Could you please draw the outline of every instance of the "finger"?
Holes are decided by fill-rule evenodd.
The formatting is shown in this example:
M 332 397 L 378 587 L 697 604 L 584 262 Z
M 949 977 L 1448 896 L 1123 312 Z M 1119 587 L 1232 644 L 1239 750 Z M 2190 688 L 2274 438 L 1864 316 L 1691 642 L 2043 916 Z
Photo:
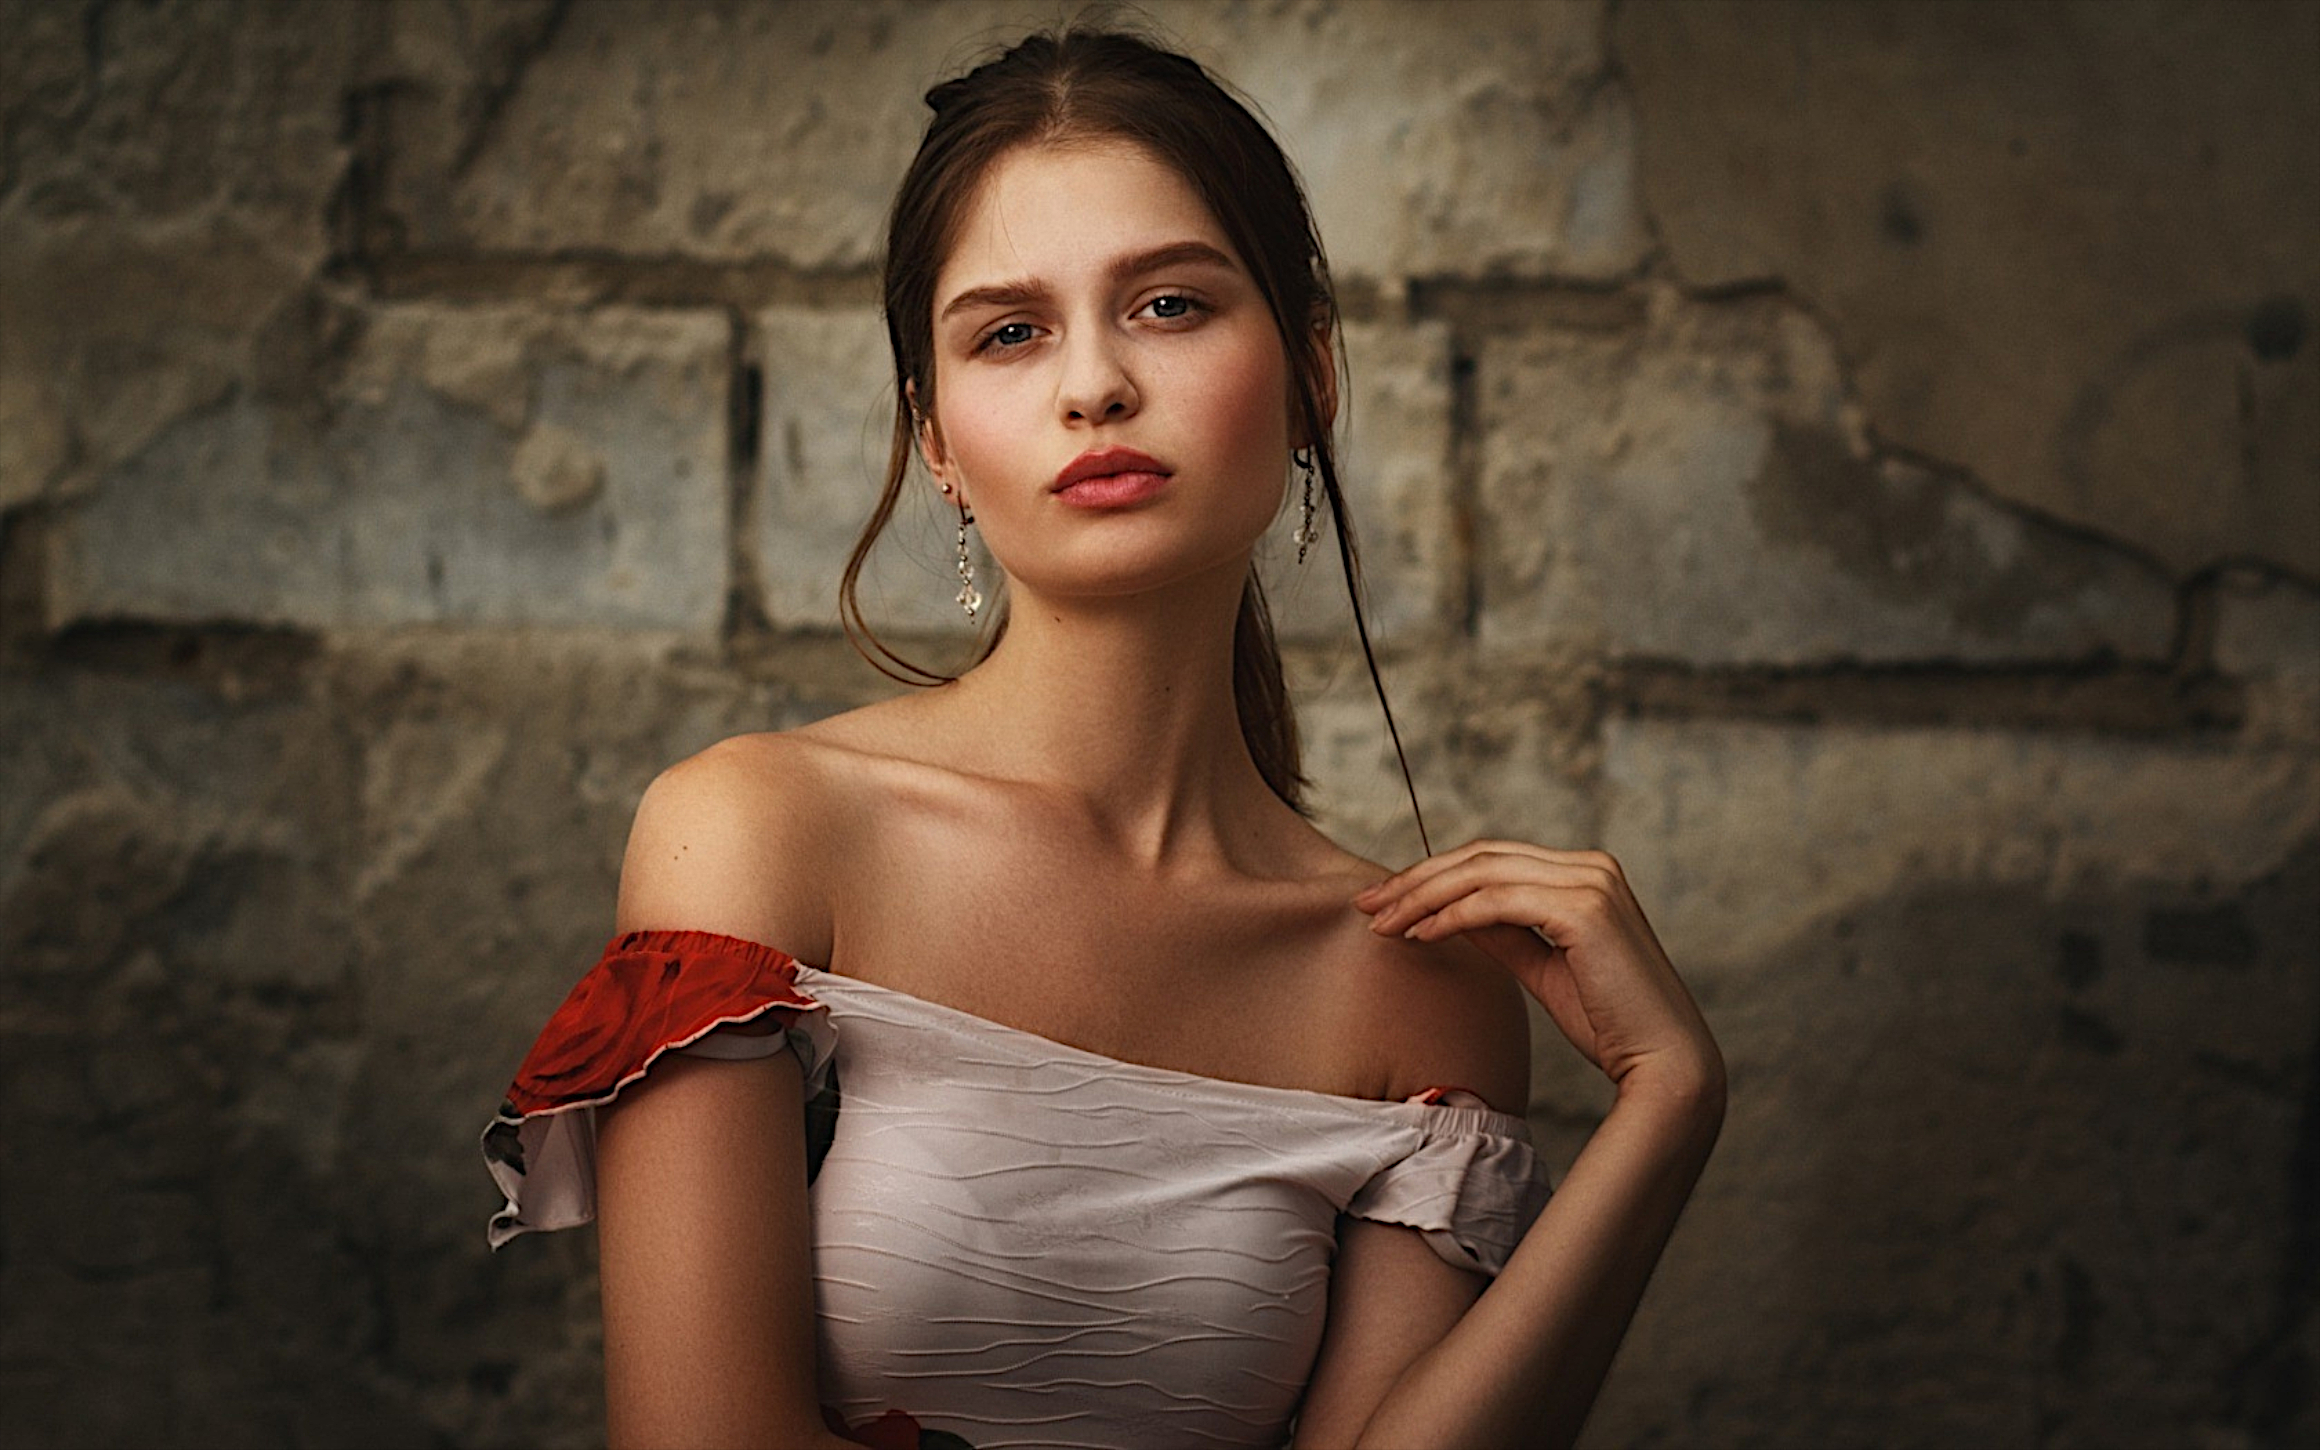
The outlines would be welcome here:
M 1396 898 L 1374 905 L 1372 928 L 1384 935 L 1400 931 L 1464 894 L 1497 882 L 1528 881 L 1572 887 L 1600 886 L 1609 879 L 1591 868 L 1547 860 L 1531 854 L 1485 853 L 1435 873 L 1409 887 Z
M 1409 887 L 1397 898 L 1375 905 L 1371 927 L 1381 934 L 1405 933 L 1408 927 L 1466 894 L 1498 883 L 1517 882 L 1610 892 L 1617 890 L 1617 883 L 1603 867 L 1549 859 L 1530 853 L 1488 853 L 1439 871 Z
M 1500 881 L 1463 892 L 1413 922 L 1403 935 L 1420 940 L 1434 940 L 1492 925 L 1540 926 L 1544 918 L 1569 922 L 1574 915 L 1572 900 L 1586 888 L 1537 883 Z M 1550 946 L 1564 946 L 1564 933 L 1549 928 L 1545 933 Z
M 1623 907 L 1615 890 L 1598 881 L 1578 884 L 1553 884 L 1541 882 L 1501 882 L 1461 895 L 1434 912 L 1416 920 L 1400 934 L 1412 940 L 1432 941 L 1498 924 L 1529 925 L 1546 946 L 1568 961 L 1575 953 L 1598 951 L 1619 935 Z
M 1367 905 L 1373 915 L 1372 930 L 1382 933 L 1397 931 L 1466 890 L 1492 879 L 1503 879 L 1509 872 L 1524 869 L 1519 864 L 1495 859 L 1493 852 L 1468 850 L 1455 858 L 1439 857 L 1403 873 L 1401 881 Z
M 1360 894 L 1364 896 L 1390 894 L 1451 866 L 1455 866 L 1482 852 L 1496 850 L 1542 850 L 1523 843 L 1484 839 L 1477 839 L 1460 846 L 1436 853 L 1373 883 Z
M 1479 852 L 1504 844 L 1488 840 L 1475 840 L 1424 858 L 1371 884 L 1358 894 L 1356 900 L 1390 896 L 1439 871 L 1461 863 Z
M 1527 842 L 1485 838 L 1433 855 L 1366 887 L 1353 900 L 1366 907 L 1383 900 L 1389 900 L 1425 880 L 1485 853 L 1528 856 L 1541 860 L 1566 864 L 1599 866 L 1617 874 L 1617 861 L 1601 851 L 1555 849 Z

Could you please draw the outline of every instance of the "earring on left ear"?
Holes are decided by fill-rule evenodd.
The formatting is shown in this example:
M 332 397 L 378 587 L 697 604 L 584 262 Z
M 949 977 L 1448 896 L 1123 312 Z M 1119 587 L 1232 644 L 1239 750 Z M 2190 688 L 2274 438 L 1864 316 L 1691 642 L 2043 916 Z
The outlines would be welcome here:
M 1303 491 L 1301 507 L 1301 522 L 1293 537 L 1298 547 L 1298 564 L 1304 564 L 1309 546 L 1318 537 L 1313 527 L 1314 504 L 1313 491 L 1314 465 L 1310 450 L 1293 450 L 1291 458 L 1303 476 Z
M 961 586 L 955 600 L 962 608 L 971 622 L 976 621 L 983 599 L 975 585 L 966 529 L 973 521 L 971 513 L 962 503 L 957 533 L 958 569 Z

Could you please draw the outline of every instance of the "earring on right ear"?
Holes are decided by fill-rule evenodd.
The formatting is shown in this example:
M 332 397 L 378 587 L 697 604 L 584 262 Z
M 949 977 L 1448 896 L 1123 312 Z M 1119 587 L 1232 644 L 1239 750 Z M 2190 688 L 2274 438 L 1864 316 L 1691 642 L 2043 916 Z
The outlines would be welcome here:
M 1314 464 L 1309 450 L 1293 450 L 1291 458 L 1303 476 L 1303 488 L 1300 525 L 1293 536 L 1298 548 L 1298 562 L 1300 566 L 1304 564 L 1309 546 L 1318 537 L 1313 527 L 1314 504 L 1313 491 Z
M 972 561 L 968 541 L 968 527 L 973 521 L 972 513 L 961 500 L 957 537 L 957 569 L 960 585 L 955 600 L 971 622 L 976 621 L 984 598 L 975 585 Z M 924 417 L 913 407 L 911 415 L 914 427 L 924 429 Z M 942 480 L 939 491 L 946 497 L 954 496 L 954 485 Z

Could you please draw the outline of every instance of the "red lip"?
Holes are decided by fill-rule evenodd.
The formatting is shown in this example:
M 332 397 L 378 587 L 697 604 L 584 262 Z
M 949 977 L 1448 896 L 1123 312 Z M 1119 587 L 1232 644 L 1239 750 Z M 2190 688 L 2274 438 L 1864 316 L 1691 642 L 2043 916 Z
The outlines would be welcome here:
M 1089 451 L 1076 458 L 1059 473 L 1049 491 L 1057 492 L 1090 478 L 1126 473 L 1147 473 L 1168 476 L 1172 470 L 1149 456 L 1133 449 L 1114 446 Z

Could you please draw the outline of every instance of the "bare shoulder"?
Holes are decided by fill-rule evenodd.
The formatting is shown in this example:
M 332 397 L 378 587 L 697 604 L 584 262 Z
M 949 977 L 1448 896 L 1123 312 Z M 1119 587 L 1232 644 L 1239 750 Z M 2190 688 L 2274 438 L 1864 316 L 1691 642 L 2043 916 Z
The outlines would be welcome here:
M 1386 1097 L 1402 1098 L 1431 1087 L 1459 1087 L 1474 1092 L 1498 1110 L 1521 1116 L 1528 1108 L 1531 1053 L 1530 1016 L 1523 987 L 1497 961 L 1462 936 L 1432 942 L 1380 937 L 1368 929 L 1368 915 L 1355 911 L 1355 940 L 1346 951 L 1347 973 L 1364 1030 L 1378 1046 Z M 1392 873 L 1365 861 L 1349 880 L 1348 893 Z
M 1398 1099 L 1428 1088 L 1466 1088 L 1503 1114 L 1523 1115 L 1531 1101 L 1531 1017 L 1520 985 L 1502 966 L 1462 936 L 1440 942 L 1382 942 L 1398 963 L 1380 994 L 1380 1035 L 1392 1054 L 1387 1062 L 1387 1094 Z
M 833 799 L 834 777 L 822 746 L 793 732 L 760 732 L 728 738 L 664 769 L 649 785 L 639 803 L 623 862 L 616 930 L 689 929 L 718 932 L 775 946 L 806 961 L 827 961 L 830 933 L 827 887 L 843 844 L 836 827 L 846 817 Z

